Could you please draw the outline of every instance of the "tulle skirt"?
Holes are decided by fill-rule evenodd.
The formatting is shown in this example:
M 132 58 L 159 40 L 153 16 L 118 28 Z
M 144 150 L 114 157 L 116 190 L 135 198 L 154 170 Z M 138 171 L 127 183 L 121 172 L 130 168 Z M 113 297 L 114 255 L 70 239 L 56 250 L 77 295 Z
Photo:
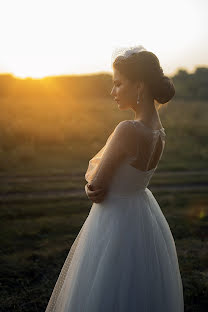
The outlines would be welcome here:
M 45 312 L 165 312 L 184 312 L 183 289 L 175 244 L 170 228 L 155 198 L 150 190 L 146 188 L 135 195 L 127 196 L 109 195 L 102 203 L 93 203 L 89 214 L 70 250 L 58 278 Z

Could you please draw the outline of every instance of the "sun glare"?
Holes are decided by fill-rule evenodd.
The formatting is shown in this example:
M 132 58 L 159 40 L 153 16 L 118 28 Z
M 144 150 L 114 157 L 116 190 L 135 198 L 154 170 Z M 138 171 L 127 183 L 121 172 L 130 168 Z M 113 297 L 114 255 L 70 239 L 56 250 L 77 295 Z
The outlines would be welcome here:
M 41 74 L 37 75 L 39 74 L 30 75 L 22 73 L 12 73 L 13 75 L 14 76 L 18 78 L 25 79 L 25 78 L 40 79 L 45 77 L 49 75 L 43 75 Z
M 27 70 L 21 69 L 23 70 L 16 70 L 11 73 L 15 76 L 15 77 L 24 79 L 27 78 L 32 78 L 36 79 L 37 77 L 37 79 L 47 77 L 45 76 L 50 76 L 50 75 L 49 71 L 48 73 L 40 70 Z
M 170 6 L 168 1 L 161 0 L 155 1 L 142 1 L 140 8 L 141 14 L 139 18 L 137 10 L 132 10 L 132 6 L 136 7 L 137 0 L 130 0 L 131 6 L 122 6 L 118 0 L 113 1 L 107 0 L 101 3 L 94 0 L 83 1 L 79 0 L 75 1 L 28 0 L 12 1 L 2 1 L 3 8 L 1 8 L 0 28 L 5 30 L 1 35 L 0 71 L 9 72 L 20 78 L 41 78 L 54 75 L 103 71 L 111 71 L 111 55 L 115 47 L 141 44 L 147 49 L 157 55 L 166 74 L 174 74 L 177 67 L 181 65 L 192 70 L 194 63 L 207 64 L 206 28 L 207 24 L 205 1 L 175 0 L 170 12 Z M 119 6 L 119 13 L 116 17 L 116 24 L 119 28 L 119 32 L 112 31 L 115 25 L 115 13 Z M 163 18 L 158 19 L 155 12 L 163 12 Z M 154 24 L 154 31 L 159 35 L 157 36 L 151 31 Z M 152 22 L 146 27 L 142 26 L 147 24 L 147 20 Z M 187 36 L 188 32 L 192 36 Z

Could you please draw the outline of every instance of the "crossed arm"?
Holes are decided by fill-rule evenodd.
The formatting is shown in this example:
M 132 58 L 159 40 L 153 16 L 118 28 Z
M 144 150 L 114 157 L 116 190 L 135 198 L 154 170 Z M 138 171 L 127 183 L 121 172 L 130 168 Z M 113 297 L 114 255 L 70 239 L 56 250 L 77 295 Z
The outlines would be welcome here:
M 104 199 L 110 185 L 113 176 L 123 160 L 130 154 L 133 153 L 132 148 L 132 140 L 134 130 L 130 121 L 124 120 L 119 123 L 115 129 L 112 137 L 105 150 L 99 163 L 95 174 L 91 182 L 85 185 L 85 190 L 87 194 L 88 198 L 89 198 L 94 202 L 100 202 Z
M 85 186 L 85 191 L 87 195 L 87 197 L 91 200 L 93 201 L 91 202 L 99 203 L 103 201 L 107 192 L 103 189 L 102 188 L 95 190 L 91 190 L 90 185 L 87 183 Z

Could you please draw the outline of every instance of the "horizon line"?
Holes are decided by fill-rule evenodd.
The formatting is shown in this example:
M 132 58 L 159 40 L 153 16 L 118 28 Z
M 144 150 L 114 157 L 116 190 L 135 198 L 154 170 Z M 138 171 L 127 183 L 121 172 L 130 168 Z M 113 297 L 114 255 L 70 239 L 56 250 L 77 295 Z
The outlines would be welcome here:
M 5 71 L 0 72 L 0 76 L 7 75 L 13 76 L 15 78 L 24 80 L 25 79 L 31 79 L 38 80 L 46 78 L 55 77 L 60 77 L 67 76 L 65 77 L 72 76 L 91 76 L 96 75 L 107 74 L 112 75 L 113 71 L 106 70 L 101 70 L 99 71 L 90 72 L 86 72 L 78 73 L 74 72 L 54 74 L 50 74 L 39 77 L 27 76 L 23 77 L 16 75 L 15 74 L 11 72 Z M 181 70 L 183 70 L 187 72 L 189 74 L 193 73 L 199 68 L 208 68 L 208 64 L 199 64 L 201 65 L 196 65 L 195 64 L 194 69 L 191 70 L 183 66 L 179 67 L 178 67 L 174 70 L 172 74 L 166 74 L 164 75 L 172 77 L 174 76 Z

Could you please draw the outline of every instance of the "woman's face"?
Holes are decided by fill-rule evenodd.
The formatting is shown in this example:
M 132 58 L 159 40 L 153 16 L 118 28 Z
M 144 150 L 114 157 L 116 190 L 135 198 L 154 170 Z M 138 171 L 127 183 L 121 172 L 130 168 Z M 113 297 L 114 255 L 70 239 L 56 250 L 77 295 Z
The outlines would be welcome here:
M 123 76 L 117 69 L 113 69 L 113 87 L 110 94 L 114 97 L 114 99 L 118 104 L 120 109 L 124 110 L 132 107 L 136 105 L 138 94 L 138 84 L 134 83 L 133 83 Z

